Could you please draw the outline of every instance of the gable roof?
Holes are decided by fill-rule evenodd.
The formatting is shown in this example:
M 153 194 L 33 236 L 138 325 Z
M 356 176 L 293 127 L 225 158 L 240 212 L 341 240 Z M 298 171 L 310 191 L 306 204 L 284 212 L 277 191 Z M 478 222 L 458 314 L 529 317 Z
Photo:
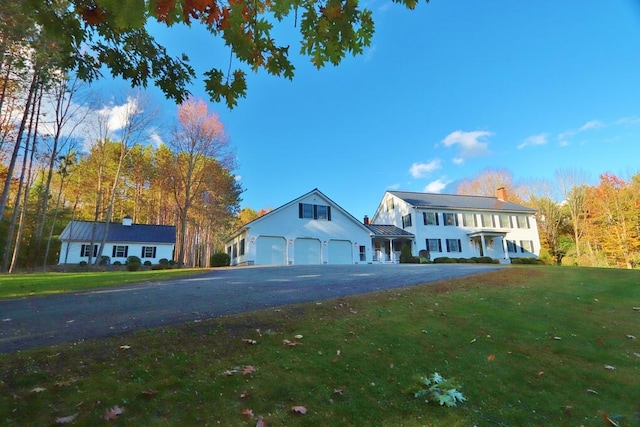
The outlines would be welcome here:
M 176 227 L 169 225 L 157 225 L 135 224 L 128 226 L 118 223 L 111 222 L 108 228 L 107 242 L 138 243 L 146 243 L 175 244 L 176 238 Z M 82 221 L 74 220 L 69 223 L 60 235 L 59 239 L 65 241 L 77 241 L 90 242 L 94 223 L 90 221 Z M 96 222 L 94 241 L 100 241 L 105 231 L 106 225 L 104 222 Z
M 388 193 L 399 198 L 412 206 L 420 208 L 443 209 L 456 209 L 471 210 L 516 212 L 529 213 L 533 214 L 537 210 L 511 202 L 499 200 L 498 197 L 443 194 L 410 192 L 402 191 L 389 191 Z
M 369 224 L 365 226 L 377 237 L 414 237 L 414 235 L 394 225 L 373 224 Z
M 238 234 L 243 230 L 250 228 L 254 224 L 264 220 L 264 219 L 276 214 L 285 208 L 300 202 L 300 201 L 313 194 L 315 194 L 329 202 L 331 206 L 335 208 L 350 219 L 364 230 L 368 232 L 370 231 L 363 223 L 358 220 L 319 190 L 316 188 L 291 201 L 269 212 L 264 215 L 253 220 L 236 230 L 232 237 Z

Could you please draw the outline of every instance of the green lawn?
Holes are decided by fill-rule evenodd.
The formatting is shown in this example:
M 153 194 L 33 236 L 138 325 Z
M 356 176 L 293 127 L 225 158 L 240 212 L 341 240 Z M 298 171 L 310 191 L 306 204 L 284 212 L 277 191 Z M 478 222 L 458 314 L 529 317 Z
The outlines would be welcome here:
M 55 294 L 89 289 L 127 284 L 161 280 L 199 274 L 207 270 L 199 269 L 171 269 L 169 270 L 152 270 L 131 272 L 127 271 L 117 272 L 93 272 L 59 273 L 8 274 L 0 275 L 0 299 L 13 298 L 38 295 Z
M 55 425 L 56 419 L 76 415 L 71 425 L 190 426 L 256 426 L 260 415 L 269 426 L 476 426 L 601 426 L 606 425 L 639 426 L 640 420 L 640 310 L 640 271 L 520 266 L 467 278 L 349 298 L 293 306 L 151 330 L 101 340 L 0 355 L 0 425 Z M 467 400 L 452 409 L 412 397 L 420 377 L 436 372 L 457 382 Z M 115 406 L 124 410 L 116 422 L 103 419 Z M 299 405 L 307 409 L 306 415 L 290 410 Z

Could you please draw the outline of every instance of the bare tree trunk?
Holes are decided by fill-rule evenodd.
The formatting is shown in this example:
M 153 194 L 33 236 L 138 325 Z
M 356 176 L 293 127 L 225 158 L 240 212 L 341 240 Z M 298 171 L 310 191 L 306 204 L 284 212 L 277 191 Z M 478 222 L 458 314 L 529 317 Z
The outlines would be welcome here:
M 7 176 L 0 199 L 0 219 L 3 217 L 9 195 L 12 178 L 21 142 L 29 115 L 29 111 L 31 107 L 38 84 L 38 77 L 36 73 L 34 73 L 30 86 L 23 114 L 11 159 L 7 171 Z

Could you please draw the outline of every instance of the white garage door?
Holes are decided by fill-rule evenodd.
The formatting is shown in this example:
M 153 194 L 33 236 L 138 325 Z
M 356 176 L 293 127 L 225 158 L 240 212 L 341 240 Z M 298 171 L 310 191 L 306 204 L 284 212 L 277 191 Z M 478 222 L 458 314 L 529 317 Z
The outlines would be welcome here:
M 286 240 L 284 237 L 266 236 L 258 236 L 256 243 L 256 257 L 255 264 L 260 265 L 286 265 Z
M 328 244 L 328 264 L 353 264 L 352 255 L 352 245 L 350 241 L 344 240 L 330 240 Z
M 300 238 L 295 239 L 294 260 L 294 264 L 298 265 L 317 264 L 321 264 L 321 243 L 319 239 Z

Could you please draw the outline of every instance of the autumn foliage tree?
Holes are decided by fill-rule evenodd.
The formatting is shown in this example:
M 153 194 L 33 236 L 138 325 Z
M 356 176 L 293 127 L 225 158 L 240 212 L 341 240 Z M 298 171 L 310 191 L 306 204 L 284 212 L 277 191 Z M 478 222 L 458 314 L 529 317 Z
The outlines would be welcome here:
M 182 266 L 185 262 L 185 250 L 189 213 L 195 201 L 199 199 L 205 200 L 219 198 L 225 188 L 216 184 L 211 178 L 216 176 L 214 172 L 217 166 L 226 171 L 234 170 L 235 162 L 235 156 L 217 114 L 208 111 L 208 105 L 203 101 L 194 98 L 190 98 L 178 107 L 178 123 L 168 144 L 174 155 L 170 163 L 166 165 L 166 169 L 170 176 L 169 184 L 179 212 L 178 251 L 177 260 Z
M 221 38 L 234 56 L 251 71 L 263 70 L 271 74 L 291 79 L 294 75 L 294 66 L 290 59 L 289 43 L 277 43 L 273 30 L 276 22 L 280 23 L 293 14 L 291 26 L 300 32 L 300 53 L 309 56 L 312 63 L 320 69 L 327 63 L 338 64 L 348 54 L 358 55 L 371 43 L 374 27 L 371 10 L 361 7 L 357 1 L 330 0 L 301 1 L 297 0 L 154 0 L 149 1 L 129 0 L 64 0 L 53 2 L 34 0 L 18 2 L 22 13 L 34 19 L 43 31 L 55 39 L 54 48 L 65 53 L 66 67 L 76 70 L 82 78 L 89 80 L 99 77 L 101 65 L 106 65 L 114 75 L 127 79 L 135 86 L 146 86 L 151 82 L 160 88 L 167 96 L 179 102 L 186 100 L 188 93 L 187 87 L 196 74 L 185 54 L 174 58 L 150 34 L 146 28 L 148 23 L 154 21 L 170 27 L 178 24 L 204 26 L 214 38 Z M 204 85 L 213 101 L 225 101 L 230 108 L 246 93 L 246 73 L 241 67 L 231 71 L 228 54 L 205 73 Z M 416 6 L 418 0 L 393 0 L 411 9 Z

